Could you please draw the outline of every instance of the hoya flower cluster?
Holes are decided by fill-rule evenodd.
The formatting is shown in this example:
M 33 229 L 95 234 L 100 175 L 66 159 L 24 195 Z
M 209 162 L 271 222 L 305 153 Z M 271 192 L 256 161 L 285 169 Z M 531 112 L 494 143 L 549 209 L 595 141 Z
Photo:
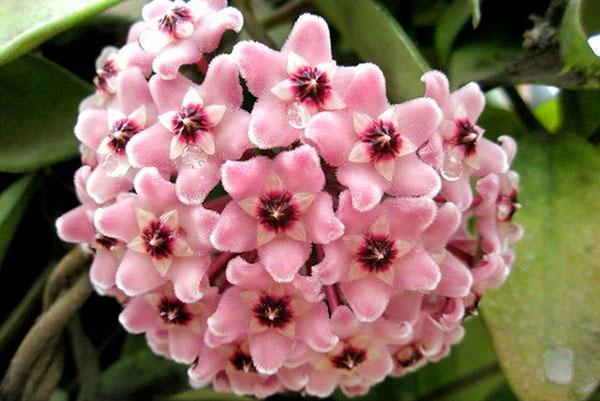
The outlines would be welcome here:
M 223 0 L 154 0 L 143 8 L 143 20 L 132 26 L 126 46 L 105 49 L 97 62 L 96 93 L 82 103 L 75 133 L 81 144 L 83 166 L 75 173 L 75 185 L 81 204 L 57 220 L 58 234 L 66 241 L 84 244 L 95 254 L 90 274 L 96 292 L 116 297 L 124 308 L 118 319 L 129 333 L 144 333 L 151 348 L 157 353 L 189 366 L 190 384 L 261 397 L 288 390 L 326 397 L 339 387 L 348 395 L 362 394 L 389 375 L 402 375 L 428 362 L 443 358 L 463 335 L 462 321 L 477 310 L 477 304 L 486 289 L 502 284 L 515 258 L 510 245 L 519 238 L 520 228 L 510 221 L 517 207 L 517 175 L 508 169 L 516 151 L 514 140 L 503 136 L 498 145 L 482 137 L 484 130 L 475 124 L 484 106 L 484 95 L 473 82 L 450 94 L 446 76 L 435 70 L 424 75 L 425 97 L 391 105 L 386 97 L 384 76 L 377 66 L 367 63 L 349 67 L 338 66 L 332 58 L 328 26 L 320 16 L 301 15 L 280 51 L 249 40 L 237 44 L 231 54 L 213 55 L 225 30 L 241 30 L 242 15 Z M 180 74 L 180 66 L 192 64 L 204 76 L 200 85 Z M 243 83 L 256 100 L 245 111 Z

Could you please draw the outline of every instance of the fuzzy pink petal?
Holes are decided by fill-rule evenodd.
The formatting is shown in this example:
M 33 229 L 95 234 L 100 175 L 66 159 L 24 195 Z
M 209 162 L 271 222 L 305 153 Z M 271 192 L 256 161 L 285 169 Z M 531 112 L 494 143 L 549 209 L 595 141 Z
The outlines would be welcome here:
M 286 337 L 273 330 L 266 330 L 261 332 L 250 334 L 248 338 L 249 349 L 255 366 L 258 371 L 263 374 L 273 374 L 280 368 L 291 351 L 292 341 Z
M 100 166 L 97 166 L 92 172 L 86 184 L 86 190 L 90 197 L 98 204 L 102 204 L 113 199 L 121 192 L 125 192 L 132 188 L 132 185 L 128 178 L 120 177 L 112 177 L 108 176 L 105 170 Z
M 136 168 L 153 166 L 163 170 L 167 170 L 171 169 L 172 163 L 169 157 L 169 148 L 173 135 L 158 123 L 156 123 L 145 130 L 133 136 L 127 145 L 126 150 L 130 164 Z
M 63 241 L 76 243 L 89 242 L 93 239 L 94 229 L 88 215 L 88 207 L 81 205 L 60 216 L 55 223 L 58 235 Z
M 191 87 L 193 87 L 193 83 L 182 75 L 172 80 L 162 80 L 157 74 L 149 80 L 149 88 L 157 107 L 159 115 L 169 111 L 179 110 L 184 96 Z
M 202 336 L 198 333 L 191 330 L 185 326 L 177 326 L 169 329 L 169 352 L 174 361 L 180 363 L 191 364 L 196 358 L 199 355 L 202 344 Z
M 467 295 L 473 282 L 473 278 L 468 268 L 455 257 L 452 254 L 448 253 L 444 259 L 439 265 L 442 277 L 436 290 L 437 293 L 449 297 L 463 297 Z
M 99 146 L 102 141 L 108 134 L 109 129 L 107 119 L 107 111 L 102 109 L 87 109 L 80 113 L 74 130 L 77 138 L 86 145 L 95 150 Z
M 119 316 L 119 321 L 128 332 L 137 334 L 152 330 L 160 326 L 161 322 L 156 309 L 143 297 L 132 297 L 127 303 Z
M 417 198 L 391 198 L 384 201 L 382 207 L 386 212 L 390 223 L 391 231 L 396 238 L 405 239 L 412 239 L 417 237 L 433 222 L 436 211 L 435 203 L 429 198 L 425 197 Z
M 340 239 L 329 244 L 323 245 L 324 257 L 318 264 L 313 266 L 312 271 L 314 276 L 315 276 L 325 285 L 332 285 L 344 279 L 347 273 L 348 267 L 352 259 L 352 255 L 346 246 Z
M 310 395 L 325 398 L 331 395 L 335 389 L 338 384 L 340 373 L 334 370 L 330 371 L 325 371 L 313 370 L 309 375 L 309 380 L 306 386 L 306 392 Z
M 309 311 L 302 315 L 296 326 L 296 335 L 317 352 L 327 352 L 333 349 L 338 341 L 338 337 L 332 333 L 327 306 L 323 303 L 319 303 Z
M 517 149 L 517 145 L 515 140 L 511 137 L 506 135 L 501 135 L 503 136 L 498 137 L 498 142 L 501 146 L 505 152 L 507 156 L 507 163 L 511 164 L 516 154 Z
M 426 73 L 421 77 L 421 81 L 425 83 L 425 96 L 431 98 L 436 101 L 436 102 L 441 109 L 445 117 L 450 119 L 454 117 L 451 102 L 450 104 L 449 82 L 445 75 L 439 71 L 432 70 Z
M 122 61 L 124 66 L 127 68 L 132 67 L 136 67 L 140 69 L 144 76 L 149 76 L 152 72 L 152 63 L 155 56 L 152 54 L 143 50 L 135 38 L 135 42 L 124 45 L 119 51 L 119 57 Z M 137 24 L 134 24 L 130 30 L 130 34 L 131 34 Z
M 173 209 L 177 206 L 177 198 L 174 184 L 164 179 L 156 168 L 150 167 L 146 167 L 139 171 L 136 176 L 134 182 L 134 187 L 143 205 L 151 205 L 152 209 L 165 211 Z
M 344 305 L 340 305 L 332 312 L 331 321 L 333 332 L 341 339 L 348 339 L 360 333 L 363 327 L 361 322 L 357 318 L 356 316 L 348 306 Z
M 121 72 L 118 76 L 117 87 L 117 98 L 118 109 L 126 115 L 128 115 L 137 109 L 142 105 L 146 105 L 146 112 L 148 117 L 148 121 L 152 122 L 155 111 L 150 107 L 153 103 L 145 76 L 139 68 L 135 67 L 131 67 Z
M 352 120 L 346 112 L 332 111 L 326 111 L 316 114 L 310 121 L 305 130 L 305 135 L 311 143 L 315 145 L 319 151 L 319 154 L 330 164 L 334 166 L 339 166 L 348 163 L 348 156 L 358 137 L 354 131 Z
M 451 236 L 459 227 L 462 217 L 459 209 L 453 203 L 447 202 L 438 208 L 435 218 L 433 222 L 422 235 L 422 240 L 428 249 L 435 252 L 442 250 L 448 242 Z
M 292 281 L 297 271 L 302 267 L 309 257 L 311 250 L 310 244 L 283 237 L 279 237 L 261 246 L 258 250 L 258 254 L 265 268 L 276 282 L 288 282 Z
M 339 168 L 337 172 L 337 178 L 341 184 L 349 188 L 352 201 L 352 205 L 356 210 L 364 212 L 373 208 L 381 199 L 384 193 L 388 188 L 390 184 L 370 165 L 353 163 Z
M 307 383 L 309 379 L 308 373 L 308 369 L 303 366 L 293 369 L 283 368 L 279 369 L 277 373 L 277 377 L 283 386 L 287 389 L 294 391 L 301 391 Z
M 204 53 L 209 53 L 216 49 L 220 41 L 222 36 L 226 30 L 232 30 L 237 33 L 241 30 L 243 23 L 243 17 L 241 13 L 238 9 L 232 7 L 228 7 L 222 9 L 206 18 L 201 18 L 196 26 L 193 39 L 200 50 Z
M 191 38 L 187 38 L 174 45 L 169 46 L 160 52 L 153 62 L 153 69 L 161 79 L 170 80 L 177 78 L 179 69 L 183 65 L 188 64 L 192 64 L 201 58 L 203 54 L 201 50 Z
M 397 159 L 394 176 L 390 187 L 386 192 L 395 196 L 420 196 L 425 195 L 431 197 L 435 196 L 439 192 L 441 185 L 441 181 L 439 175 L 433 168 L 421 161 L 415 153 L 403 156 Z
M 404 289 L 418 291 L 431 291 L 437 286 L 441 278 L 440 270 L 438 266 L 425 251 L 419 248 L 415 248 L 395 263 L 396 267 L 395 282 L 396 286 Z
M 470 184 L 470 178 L 469 174 L 463 173 L 457 181 L 448 181 L 444 180 L 441 191 L 441 195 L 447 200 L 453 203 L 462 211 L 463 211 L 469 208 L 473 200 L 473 196 Z
M 262 149 L 289 145 L 298 139 L 302 135 L 302 130 L 292 127 L 288 121 L 287 112 L 287 104 L 272 95 L 265 95 L 257 100 L 252 110 L 249 128 L 249 137 L 252 143 Z
M 375 118 L 385 111 L 389 105 L 386 96 L 386 87 L 385 78 L 381 70 L 376 65 L 369 63 L 359 65 L 356 69 L 356 74 L 344 95 L 344 101 L 347 105 L 349 109 L 363 113 L 373 118 Z
M 255 157 L 249 160 L 237 162 L 229 161 L 224 164 L 221 170 L 222 181 L 225 189 L 234 199 L 243 199 L 250 196 L 256 195 L 259 193 L 268 174 L 271 163 L 269 159 L 262 157 Z
M 216 156 L 223 160 L 235 160 L 240 158 L 245 151 L 251 147 L 251 144 L 247 134 L 250 120 L 250 114 L 244 110 L 236 109 L 226 111 L 222 120 L 213 130 L 215 138 Z
M 210 235 L 216 225 L 219 218 L 219 214 L 211 210 L 208 210 L 200 206 L 194 207 L 184 207 L 179 209 L 179 220 L 181 228 L 186 232 L 185 237 L 191 247 L 195 250 L 201 253 L 206 253 L 212 250 L 212 246 L 210 243 Z
M 414 145 L 418 147 L 430 138 L 441 121 L 442 117 L 442 113 L 440 109 L 434 101 L 428 98 L 420 98 L 408 101 L 395 106 L 395 110 L 394 117 L 397 118 L 396 124 L 401 134 L 405 135 L 412 141 Z
M 178 199 L 183 203 L 187 205 L 198 205 L 202 203 L 208 194 L 220 181 L 219 167 L 219 163 L 213 160 L 208 160 L 197 168 L 184 168 L 179 170 L 175 186 Z
M 236 257 L 229 262 L 227 267 L 226 274 L 227 279 L 232 285 L 250 288 L 266 288 L 272 281 L 270 276 L 261 264 L 252 264 L 247 262 L 241 257 Z
M 99 232 L 109 237 L 119 239 L 126 243 L 132 240 L 138 234 L 139 230 L 135 214 L 136 201 L 131 196 L 104 208 L 97 209 L 94 216 L 94 225 Z
M 394 364 L 387 348 L 381 347 L 379 350 L 379 357 L 375 359 L 367 357 L 366 361 L 357 367 L 357 372 L 362 376 L 372 382 L 380 382 L 391 372 L 394 367 Z
M 209 382 L 218 372 L 222 370 L 227 362 L 223 355 L 217 350 L 206 347 L 202 347 L 199 356 L 199 362 L 188 370 L 188 374 L 191 379 L 197 382 Z
M 385 314 L 392 320 L 398 322 L 414 322 L 416 321 L 420 311 L 423 297 L 423 293 L 415 291 L 402 291 L 391 298 Z
M 175 294 L 180 301 L 187 303 L 191 303 L 200 300 L 204 294 L 201 288 L 201 284 L 204 277 L 210 261 L 208 257 L 188 257 L 186 258 L 179 258 L 175 259 L 167 272 L 167 276 L 173 283 Z
M 357 280 L 342 283 L 341 286 L 343 293 L 349 304 L 359 320 L 366 322 L 372 322 L 381 317 L 389 301 L 391 294 L 390 287 L 379 279 L 370 275 Z
M 319 156 L 314 148 L 308 145 L 303 145 L 293 150 L 280 153 L 275 160 L 275 167 L 277 172 L 286 185 L 287 189 L 293 192 L 307 192 L 314 193 L 322 190 L 325 183 L 325 177 L 320 165 Z
M 478 119 L 485 106 L 485 97 L 479 86 L 476 83 L 472 82 L 465 85 L 454 92 L 450 96 L 456 107 L 463 106 L 471 123 L 475 123 Z
M 505 173 L 509 167 L 506 153 L 501 146 L 490 141 L 488 139 L 482 138 L 477 145 L 477 153 L 479 161 L 479 167 L 476 171 L 477 175 L 486 175 L 492 173 Z
M 209 65 L 205 78 L 199 90 L 201 96 L 206 104 L 213 104 L 224 105 L 230 108 L 239 108 L 243 100 L 242 88 L 239 81 L 239 73 L 238 68 L 232 56 L 226 55 L 221 55 L 214 58 Z
M 309 14 L 303 14 L 297 19 L 287 40 L 281 51 L 290 51 L 296 53 L 306 60 L 309 64 L 314 65 L 332 60 L 331 59 L 331 49 L 329 28 L 325 20 L 321 17 Z
M 272 87 L 286 78 L 286 58 L 279 53 L 258 42 L 244 41 L 238 43 L 233 50 L 233 55 L 239 64 L 241 73 L 246 82 L 248 89 L 256 96 L 261 96 L 264 92 L 269 93 Z
M 116 277 L 116 285 L 129 296 L 136 296 L 158 287 L 165 282 L 165 278 L 161 277 L 154 265 L 150 256 L 140 253 L 134 251 L 128 250 L 119 266 Z
M 321 192 L 315 198 L 310 207 L 302 217 L 304 223 L 308 234 L 312 242 L 322 244 L 326 244 L 331 242 L 342 236 L 344 232 L 344 225 L 335 215 L 333 209 L 333 200 L 329 194 Z
M 247 308 L 239 296 L 239 291 L 235 291 L 229 290 L 224 293 L 219 302 L 217 309 L 207 320 L 208 328 L 214 335 L 221 336 L 233 336 L 246 332 L 251 317 Z
M 97 250 L 90 268 L 90 280 L 94 286 L 94 287 L 104 291 L 114 286 L 115 284 L 116 274 L 119 264 L 119 262 L 111 252 L 101 249 Z
M 237 205 L 235 201 L 231 201 L 224 209 L 210 237 L 212 244 L 219 250 L 233 252 L 245 252 L 256 248 L 256 233 L 257 222 Z

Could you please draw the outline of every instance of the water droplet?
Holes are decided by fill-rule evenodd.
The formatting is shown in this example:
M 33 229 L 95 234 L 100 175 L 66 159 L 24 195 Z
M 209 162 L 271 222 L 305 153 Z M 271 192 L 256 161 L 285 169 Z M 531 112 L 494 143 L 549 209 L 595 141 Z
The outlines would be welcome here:
M 181 155 L 178 160 L 178 166 L 181 168 L 199 168 L 203 166 L 206 161 L 205 155 L 199 147 L 195 146 L 186 146 L 186 147 Z
M 295 102 L 288 105 L 286 110 L 287 114 L 287 119 L 289 123 L 292 127 L 300 129 L 304 129 L 308 123 L 311 116 L 309 110 L 305 106 L 298 102 Z
M 548 380 L 558 384 L 563 385 L 570 383 L 573 378 L 573 373 L 574 353 L 572 350 L 564 348 L 551 348 L 546 351 L 543 356 L 543 362 L 545 374 Z
M 457 151 L 451 148 L 445 151 L 444 159 L 442 167 L 441 172 L 442 177 L 448 181 L 455 181 L 459 179 L 462 174 L 463 170 L 463 163 L 462 159 Z
M 105 156 L 102 162 L 102 166 L 108 176 L 113 177 L 120 177 L 126 174 L 130 167 L 128 162 L 126 156 L 120 156 L 112 152 Z

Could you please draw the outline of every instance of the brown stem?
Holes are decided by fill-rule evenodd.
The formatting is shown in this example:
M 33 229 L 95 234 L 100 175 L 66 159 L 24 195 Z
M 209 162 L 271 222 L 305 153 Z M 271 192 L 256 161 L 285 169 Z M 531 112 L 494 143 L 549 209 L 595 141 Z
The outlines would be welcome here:
M 229 196 L 224 196 L 219 198 L 218 198 L 208 201 L 203 204 L 203 207 L 210 210 L 215 211 L 219 213 L 222 212 L 226 205 L 231 201 L 231 197 Z
M 207 270 L 207 274 L 209 279 L 209 281 L 213 281 L 224 271 L 227 266 L 228 262 L 238 254 L 227 252 L 223 252 L 216 257 L 210 265 Z
M 72 287 L 65 291 L 38 319 L 21 343 L 11 361 L 5 376 L 0 387 L 0 392 L 5 400 L 10 401 L 20 400 L 31 371 L 38 359 L 54 338 L 60 336 L 67 322 L 71 317 L 81 306 L 91 294 L 92 290 L 87 273 L 82 273 Z
M 43 297 L 43 307 L 45 311 L 56 299 L 64 288 L 68 288 L 70 283 L 74 277 L 77 278 L 84 269 L 84 265 L 89 256 L 84 253 L 81 247 L 77 246 L 71 250 L 68 254 L 63 257 L 49 275 Z

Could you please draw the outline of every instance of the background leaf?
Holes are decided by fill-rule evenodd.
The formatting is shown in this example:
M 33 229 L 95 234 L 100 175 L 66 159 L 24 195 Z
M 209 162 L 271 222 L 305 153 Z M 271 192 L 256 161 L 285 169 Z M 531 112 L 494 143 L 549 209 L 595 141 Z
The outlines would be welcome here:
M 0 148 L 0 171 L 15 172 L 30 171 L 46 165 L 69 159 L 77 155 L 77 142 L 73 133 L 78 105 L 82 99 L 92 91 L 91 86 L 66 70 L 40 57 L 28 55 L 10 64 L 0 67 L 0 140 L 2 144 Z
M 36 181 L 35 174 L 30 174 L 21 178 L 12 184 L 0 194 L 0 268 L 1 266 L 7 249 L 10 244 L 17 227 L 26 208 Z
M 383 70 L 387 80 L 388 96 L 394 101 L 400 101 L 415 97 L 422 96 L 424 90 L 420 80 L 421 75 L 430 68 L 406 33 L 394 18 L 380 5 L 370 0 L 355 0 L 351 1 L 329 0 L 311 0 L 318 10 L 350 43 L 361 59 L 375 63 Z
M 479 24 L 481 19 L 480 0 L 469 0 L 469 4 L 471 9 L 472 21 L 473 28 L 476 28 Z
M 120 0 L 3 0 L 0 3 L 0 13 L 2 20 L 0 27 L 0 65 L 11 61 L 26 53 L 51 37 L 74 26 L 87 18 L 104 10 L 120 2 Z
M 455 40 L 467 22 L 471 13 L 468 2 L 470 0 L 455 0 L 447 6 L 439 19 L 434 32 L 434 41 L 437 53 L 442 62 L 446 63 L 451 51 Z
M 597 293 L 600 283 L 598 264 L 600 257 L 600 221 L 596 218 L 600 213 L 600 158 L 596 150 L 581 138 L 574 135 L 563 134 L 544 143 L 534 140 L 531 135 L 519 138 L 520 149 L 513 168 L 521 174 L 520 202 L 525 206 L 516 216 L 526 229 L 524 239 L 516 245 L 518 257 L 512 273 L 504 286 L 485 297 L 482 303 L 485 318 L 502 366 L 511 385 L 521 399 L 531 401 L 584 399 L 594 390 L 600 376 L 600 353 L 598 348 L 600 331 L 600 299 Z

